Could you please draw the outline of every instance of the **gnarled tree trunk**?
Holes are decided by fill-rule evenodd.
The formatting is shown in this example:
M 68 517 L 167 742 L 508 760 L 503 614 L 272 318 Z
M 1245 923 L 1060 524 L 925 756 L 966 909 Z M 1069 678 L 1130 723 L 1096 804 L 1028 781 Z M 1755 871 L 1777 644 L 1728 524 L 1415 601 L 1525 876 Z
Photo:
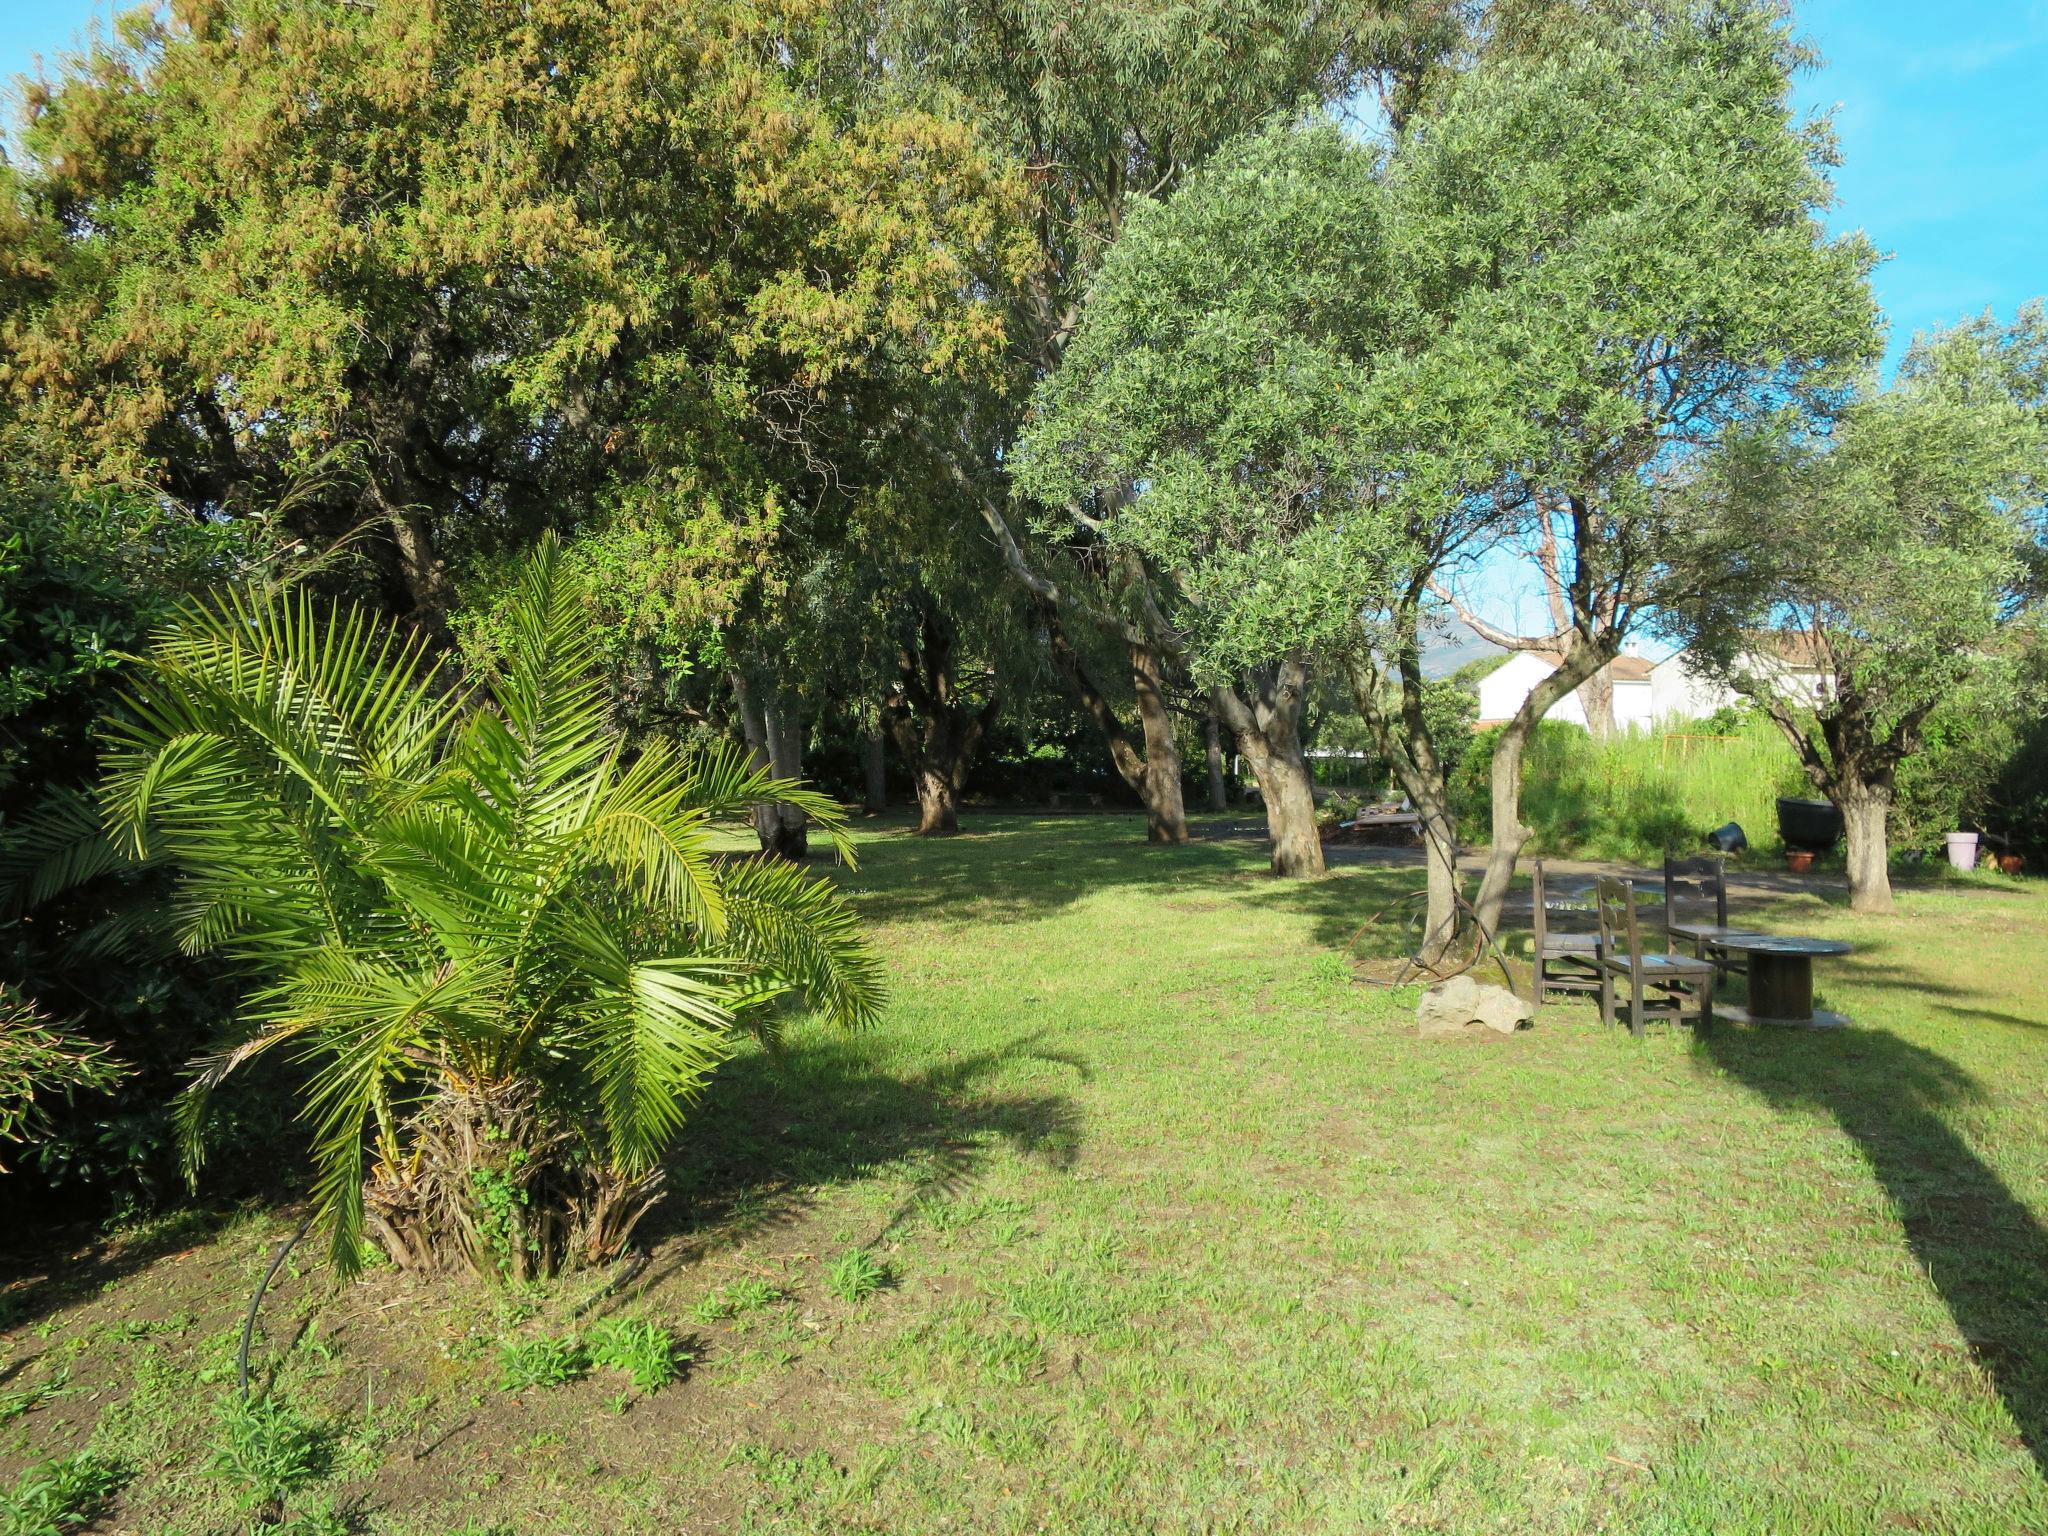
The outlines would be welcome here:
M 978 710 L 961 693 L 957 669 L 957 635 L 949 618 L 933 602 L 921 602 L 916 638 L 903 640 L 898 649 L 899 682 L 883 703 L 883 718 L 911 773 L 919 804 L 918 835 L 946 835 L 959 831 L 958 808 L 977 745 L 1000 708 L 1000 695 L 993 689 Z
M 1589 733 L 1595 741 L 1604 742 L 1612 738 L 1616 731 L 1614 681 L 1611 667 L 1603 667 L 1582 683 L 1577 690 Z
M 1220 727 L 1215 709 L 1212 704 L 1205 712 L 1205 741 L 1207 764 L 1208 805 L 1211 812 L 1222 812 L 1228 809 L 1227 785 Z
M 868 815 L 878 815 L 887 810 L 887 785 L 884 738 L 880 726 L 863 724 L 860 737 L 860 751 L 863 774 L 863 812 Z
M 1895 909 L 1888 864 L 1888 818 L 1893 798 L 1891 783 L 1846 785 L 1835 796 L 1844 819 L 1851 910 L 1869 914 L 1888 914 Z
M 1417 592 L 1405 612 L 1405 634 L 1394 659 L 1399 706 L 1391 715 L 1384 705 L 1380 683 L 1367 657 L 1357 655 L 1347 658 L 1354 701 L 1422 823 L 1425 856 L 1426 910 L 1422 946 L 1415 958 L 1425 967 L 1434 968 L 1443 961 L 1455 936 L 1458 889 L 1456 826 L 1442 764 L 1428 730 L 1422 705 L 1423 683 L 1415 615 L 1421 597 Z
M 1612 659 L 1620 640 L 1612 635 L 1604 642 L 1576 641 L 1566 653 L 1558 668 L 1536 684 L 1496 740 L 1491 768 L 1492 833 L 1489 857 L 1475 906 L 1480 923 L 1491 933 L 1498 933 L 1501 915 L 1520 853 L 1530 833 L 1519 816 L 1525 752 L 1528 740 L 1549 709 Z
M 730 683 L 743 734 L 754 767 L 766 769 L 780 779 L 801 777 L 801 722 L 793 701 L 770 688 L 757 686 L 742 669 L 730 673 Z M 762 852 L 800 862 L 808 852 L 807 816 L 795 807 L 761 804 L 751 814 Z
M 1039 607 L 1054 663 L 1103 736 L 1118 774 L 1137 795 L 1147 811 L 1147 841 L 1165 844 L 1186 843 L 1188 836 L 1182 788 L 1179 749 L 1165 695 L 1164 665 L 1157 649 L 1134 643 L 1128 646 L 1143 742 L 1142 752 L 1132 739 L 1070 641 L 1056 606 L 1048 603 Z
M 1308 658 L 1297 654 L 1235 685 L 1212 688 L 1212 702 L 1219 716 L 1231 729 L 1260 786 L 1272 848 L 1272 872 L 1286 877 L 1319 877 L 1326 869 L 1317 827 L 1312 782 L 1298 729 L 1309 676 Z

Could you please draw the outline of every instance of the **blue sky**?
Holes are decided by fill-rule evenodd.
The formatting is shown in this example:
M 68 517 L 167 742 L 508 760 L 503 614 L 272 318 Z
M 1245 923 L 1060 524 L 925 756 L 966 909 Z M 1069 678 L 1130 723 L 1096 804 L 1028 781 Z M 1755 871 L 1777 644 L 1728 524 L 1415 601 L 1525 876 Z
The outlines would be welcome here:
M 1840 202 L 1829 220 L 1836 229 L 1862 229 L 1890 258 L 1875 274 L 1876 293 L 1891 322 L 1891 355 L 1894 361 L 1914 332 L 1991 308 L 2007 315 L 2026 299 L 2048 293 L 2048 0 L 1803 0 L 1797 11 L 1802 32 L 1818 45 L 1827 62 L 1798 85 L 1802 107 L 1833 112 L 1845 161 L 1838 174 Z M 60 54 L 89 21 L 110 16 L 111 0 L 0 0 L 0 78 L 30 69 L 33 57 Z M 1498 621 L 1542 622 L 1541 603 L 1520 571 L 1495 566 L 1475 593 Z

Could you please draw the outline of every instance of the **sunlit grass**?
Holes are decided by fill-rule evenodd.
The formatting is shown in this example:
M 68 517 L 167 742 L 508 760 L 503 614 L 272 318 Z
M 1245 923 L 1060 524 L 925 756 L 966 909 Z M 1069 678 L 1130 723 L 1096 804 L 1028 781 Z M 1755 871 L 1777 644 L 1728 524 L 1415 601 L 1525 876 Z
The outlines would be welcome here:
M 1824 1002 L 1857 1022 L 1833 1034 L 1603 1031 L 1588 1008 L 1554 1007 L 1512 1041 L 1423 1044 L 1412 1033 L 1412 997 L 1355 986 L 1326 958 L 1412 875 L 1357 867 L 1314 885 L 1271 881 L 1255 844 L 1147 850 L 1134 819 L 973 818 L 957 842 L 871 835 L 853 889 L 895 977 L 884 1022 L 862 1039 L 800 1023 L 781 1056 L 735 1060 L 691 1124 L 646 1278 L 607 1305 L 687 1337 L 688 1375 L 627 1405 L 611 1372 L 512 1397 L 496 1390 L 500 1299 L 411 1291 L 394 1275 L 331 1299 L 313 1281 L 281 1296 L 264 1359 L 280 1390 L 371 1447 L 331 1477 L 379 1532 L 1082 1532 L 2008 1532 L 2048 1529 L 2048 1497 L 2030 1445 L 2048 1446 L 2048 1238 L 2048 898 L 2033 884 L 1905 889 L 1895 918 L 1863 919 L 1812 897 L 1752 918 L 1857 944 L 1818 973 Z M 65 1396 L 0 1428 L 0 1473 L 78 1448 L 99 1411 L 102 1448 L 137 1470 L 109 1528 L 207 1529 L 181 1513 L 206 1496 L 207 1389 L 190 1387 L 266 1249 L 242 1233 L 169 1273 L 142 1272 L 74 1311 L 10 1389 L 32 1390 L 72 1336 Z M 188 1334 L 128 1341 L 106 1322 L 145 1287 L 179 1283 L 210 1297 Z M 569 1316 L 587 1281 L 519 1305 L 532 1333 L 591 1329 Z M 298 1308 L 338 1319 L 332 1356 L 289 1345 Z M 847 1254 L 869 1256 L 890 1281 L 848 1304 Z M 76 1396 L 103 1381 L 110 1409 Z

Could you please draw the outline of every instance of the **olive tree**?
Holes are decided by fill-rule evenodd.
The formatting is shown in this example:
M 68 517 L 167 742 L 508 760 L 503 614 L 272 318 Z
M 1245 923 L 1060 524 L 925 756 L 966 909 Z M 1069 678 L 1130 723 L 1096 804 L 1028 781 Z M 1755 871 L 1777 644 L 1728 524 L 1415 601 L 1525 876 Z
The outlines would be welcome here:
M 1318 874 L 1323 866 L 1298 721 L 1316 667 L 1351 635 L 1400 539 L 1375 451 L 1376 367 L 1395 327 L 1400 285 L 1390 267 L 1377 155 L 1329 124 L 1281 124 L 1219 153 L 1168 202 L 1141 204 L 1102 265 L 1060 369 L 1041 387 L 1019 467 L 1022 487 L 1043 502 L 1081 505 L 1112 554 L 1130 554 L 1158 573 L 1159 617 L 1250 760 L 1263 792 L 1278 874 Z
M 2033 306 L 2008 333 L 1981 325 L 1920 339 L 1894 387 L 1868 390 L 1846 408 L 1826 436 L 1761 429 L 1720 453 L 1699 488 L 1717 511 L 1718 537 L 1705 549 L 1734 582 L 1684 615 L 1680 627 L 1705 666 L 1760 705 L 1786 735 L 1812 783 L 1844 813 L 1851 908 L 1868 913 L 1891 910 L 1887 831 L 1900 764 L 1919 747 L 1928 717 L 1966 688 L 1980 699 L 2013 693 L 2024 633 L 2038 623 L 2043 557 L 2042 487 L 2048 480 L 2038 389 L 2030 386 L 2023 352 L 2041 346 L 2041 310 Z M 1812 684 L 1797 686 L 1780 658 L 1793 646 L 1817 675 Z
M 1877 344 L 1866 275 L 1874 256 L 1861 236 L 1830 238 L 1822 224 L 1833 145 L 1824 126 L 1794 120 L 1789 77 L 1802 58 L 1778 6 L 1711 0 L 1640 13 L 1540 57 L 1493 60 L 1463 75 L 1412 128 L 1392 167 L 1397 218 L 1421 271 L 1422 302 L 1441 315 L 1442 341 L 1464 359 L 1458 384 L 1491 400 L 1482 437 L 1499 460 L 1489 490 L 1500 540 L 1560 543 L 1564 622 L 1541 642 L 1563 658 L 1500 732 L 1491 771 L 1493 845 L 1477 904 L 1483 923 L 1495 925 L 1527 831 L 1519 817 L 1523 749 L 1547 710 L 1604 668 L 1658 603 L 1683 604 L 1721 580 L 1709 565 L 1677 558 L 1691 543 L 1690 503 L 1669 493 L 1687 463 L 1764 413 L 1826 414 Z

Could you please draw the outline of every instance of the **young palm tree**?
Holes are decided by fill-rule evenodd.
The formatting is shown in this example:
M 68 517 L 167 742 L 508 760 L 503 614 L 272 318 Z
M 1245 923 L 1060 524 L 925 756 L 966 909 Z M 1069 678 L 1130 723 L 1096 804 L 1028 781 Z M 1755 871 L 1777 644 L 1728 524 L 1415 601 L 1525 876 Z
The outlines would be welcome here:
M 230 1039 L 204 1063 L 183 1108 L 195 1151 L 207 1092 L 260 1052 L 285 1049 L 310 1067 L 302 1112 L 314 1128 L 318 1199 L 344 1273 L 359 1262 L 366 1225 L 400 1266 L 531 1274 L 615 1254 L 659 1191 L 659 1160 L 699 1090 L 745 1028 L 772 1029 L 771 1004 L 793 992 L 848 1027 L 870 1020 L 880 999 L 879 970 L 832 887 L 785 864 L 714 856 L 711 826 L 763 802 L 800 806 L 849 860 L 842 815 L 827 798 L 752 770 L 736 752 L 689 753 L 658 743 L 631 754 L 607 727 L 582 598 L 550 540 L 525 568 L 510 611 L 512 639 L 494 675 L 461 683 L 410 637 L 356 609 L 323 606 L 301 593 L 231 597 L 193 609 L 152 640 L 108 757 L 103 810 L 129 851 L 174 868 L 182 943 L 232 956 L 256 981 Z

